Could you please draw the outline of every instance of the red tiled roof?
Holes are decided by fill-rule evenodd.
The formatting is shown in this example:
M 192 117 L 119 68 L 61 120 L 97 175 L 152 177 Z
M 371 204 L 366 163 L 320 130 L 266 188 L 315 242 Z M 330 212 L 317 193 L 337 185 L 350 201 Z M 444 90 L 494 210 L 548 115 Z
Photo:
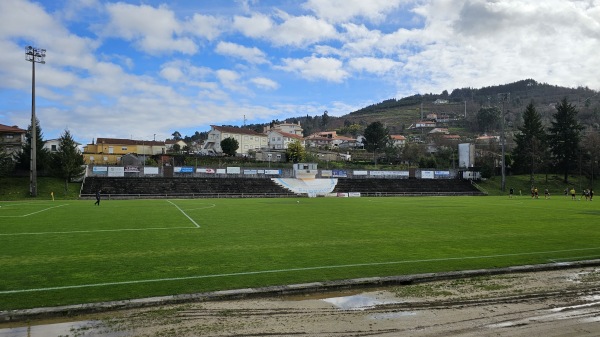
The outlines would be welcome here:
M 164 146 L 165 142 L 160 141 L 140 140 L 125 139 L 111 138 L 97 138 L 96 143 L 97 144 L 101 144 L 126 145 L 138 145 L 159 146 Z
M 28 130 L 21 129 L 15 125 L 16 126 L 10 126 L 2 124 L 0 124 L 0 132 L 7 133 L 26 133 L 27 131 Z

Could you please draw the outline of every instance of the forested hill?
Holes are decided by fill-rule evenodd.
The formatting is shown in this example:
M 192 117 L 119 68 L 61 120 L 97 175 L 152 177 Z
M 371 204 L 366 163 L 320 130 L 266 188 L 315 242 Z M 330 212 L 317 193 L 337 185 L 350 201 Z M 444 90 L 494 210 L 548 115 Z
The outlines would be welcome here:
M 579 113 L 578 117 L 584 127 L 592 129 L 600 129 L 600 93 L 586 87 L 572 88 L 562 87 L 545 83 L 539 83 L 532 79 L 527 79 L 512 83 L 480 88 L 465 88 L 455 89 L 450 93 L 444 91 L 438 94 L 429 93 L 415 95 L 399 99 L 389 99 L 379 103 L 368 106 L 340 117 L 328 116 L 326 111 L 321 115 L 311 116 L 307 115 L 286 119 L 290 122 L 300 122 L 304 130 L 305 136 L 315 132 L 329 130 L 337 130 L 339 134 L 355 136 L 367 125 L 375 121 L 382 122 L 392 134 L 403 134 L 416 122 L 432 113 L 450 116 L 461 120 L 453 126 L 461 127 L 464 133 L 477 134 L 482 132 L 478 127 L 475 118 L 480 109 L 492 106 L 501 107 L 503 94 L 509 94 L 505 100 L 506 118 L 509 125 L 516 128 L 521 124 L 521 114 L 529 103 L 533 101 L 546 127 L 550 125 L 555 104 L 566 97 L 571 104 L 575 105 Z
M 362 114 L 389 109 L 418 105 L 422 103 L 431 103 L 437 100 L 446 100 L 452 103 L 459 103 L 465 102 L 483 105 L 498 102 L 498 95 L 509 93 L 511 101 L 519 104 L 525 102 L 527 105 L 532 99 L 536 104 L 550 104 L 558 102 L 562 98 L 566 97 L 572 102 L 579 102 L 598 93 L 586 87 L 573 88 L 569 88 L 552 85 L 545 83 L 539 83 L 532 79 L 527 79 L 508 84 L 485 87 L 479 89 L 471 88 L 466 88 L 454 89 L 449 95 L 447 91 L 437 94 L 419 94 L 399 99 L 390 99 L 366 107 L 350 113 L 350 115 L 355 114 Z

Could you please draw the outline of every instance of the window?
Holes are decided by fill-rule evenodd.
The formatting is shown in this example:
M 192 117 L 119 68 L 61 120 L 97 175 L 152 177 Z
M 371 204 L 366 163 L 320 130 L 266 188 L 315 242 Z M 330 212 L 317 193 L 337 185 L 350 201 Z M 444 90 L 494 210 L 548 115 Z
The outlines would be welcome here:
M 128 150 L 127 149 L 126 145 L 125 147 L 124 145 L 121 149 L 124 151 Z
M 57 150 L 57 145 L 51 145 L 51 152 L 56 152 Z
M 12 134 L 7 134 L 6 133 L 5 138 L 9 139 L 13 139 L 14 137 L 14 135 Z

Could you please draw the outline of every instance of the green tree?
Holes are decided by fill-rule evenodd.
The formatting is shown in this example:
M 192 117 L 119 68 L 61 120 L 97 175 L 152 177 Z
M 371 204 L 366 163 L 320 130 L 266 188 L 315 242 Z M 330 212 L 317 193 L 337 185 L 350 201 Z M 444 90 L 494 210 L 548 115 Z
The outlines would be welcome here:
M 65 130 L 59 139 L 58 151 L 52 154 L 52 172 L 58 177 L 64 179 L 65 183 L 65 195 L 68 190 L 68 183 L 74 178 L 82 176 L 85 171 L 85 163 L 82 155 L 77 148 L 77 144 L 74 140 L 69 130 Z
M 517 129 L 521 132 L 514 136 L 516 146 L 513 151 L 516 169 L 530 173 L 530 180 L 533 184 L 535 170 L 545 163 L 545 159 L 547 155 L 547 136 L 541 120 L 541 116 L 536 110 L 533 102 L 530 102 L 523 114 L 523 125 Z
M 306 151 L 304 147 L 300 141 L 299 140 L 295 140 L 295 141 L 289 144 L 288 143 L 288 148 L 286 150 L 286 155 L 287 161 L 295 163 L 302 162 L 306 159 Z
M 365 146 L 366 150 L 374 153 L 375 161 L 375 165 L 377 162 L 377 153 L 384 150 L 388 146 L 390 142 L 390 138 L 388 130 L 384 127 L 382 123 L 378 121 L 372 123 L 367 126 L 364 132 L 365 142 Z
M 478 111 L 477 116 L 477 122 L 480 132 L 487 132 L 491 131 L 496 130 L 501 119 L 501 110 L 497 107 L 483 107 Z
M 421 144 L 412 142 L 410 143 L 406 143 L 402 150 L 402 156 L 403 160 L 407 161 L 409 168 L 414 164 L 418 162 L 419 158 L 425 155 L 425 147 Z
M 179 133 L 181 132 L 175 131 L 176 132 L 172 133 L 173 140 L 181 140 L 182 138 L 181 134 Z
M 326 129 L 329 123 L 330 119 L 329 115 L 328 117 L 328 112 L 329 111 L 325 110 L 321 118 L 321 126 L 325 129 Z
M 44 143 L 43 138 L 43 133 L 38 119 L 36 119 L 36 168 L 38 172 L 43 170 L 47 168 L 50 159 L 50 155 L 49 151 L 43 148 Z M 21 151 L 15 155 L 16 167 L 21 170 L 30 170 L 31 156 L 31 149 L 32 143 L 31 141 L 32 127 L 33 126 L 29 125 L 26 135 L 26 142 L 23 146 Z
M 554 159 L 558 167 L 564 175 L 564 182 L 568 184 L 568 174 L 574 166 L 580 153 L 580 148 L 581 132 L 583 128 L 579 123 L 577 117 L 578 112 L 573 105 L 569 104 L 566 97 L 556 105 L 557 112 L 553 114 L 553 120 L 549 129 L 549 144 Z
M 238 141 L 231 137 L 229 137 L 221 141 L 220 145 L 223 152 L 224 153 L 229 156 L 235 156 L 236 152 L 239 147 Z
M 14 168 L 14 162 L 12 156 L 7 153 L 9 152 L 7 152 L 2 144 L 0 144 L 0 177 L 9 175 L 13 172 Z

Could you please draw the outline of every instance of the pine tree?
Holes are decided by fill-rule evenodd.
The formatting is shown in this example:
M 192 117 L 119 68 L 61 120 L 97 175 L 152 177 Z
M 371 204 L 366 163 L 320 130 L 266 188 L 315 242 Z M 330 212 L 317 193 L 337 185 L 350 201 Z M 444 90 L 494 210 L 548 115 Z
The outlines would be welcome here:
M 42 171 L 47 168 L 50 157 L 50 152 L 43 148 L 44 143 L 42 129 L 38 119 L 36 119 L 36 168 L 38 172 Z M 29 125 L 26 135 L 26 142 L 23 146 L 21 151 L 15 155 L 16 168 L 18 169 L 27 171 L 30 170 L 31 156 L 31 141 L 32 127 L 33 126 Z
M 516 169 L 520 169 L 524 172 L 529 172 L 532 184 L 535 170 L 543 164 L 547 155 L 547 137 L 542 123 L 540 114 L 536 111 L 533 101 L 527 106 L 523 116 L 523 125 L 517 129 L 521 132 L 515 136 L 516 147 L 513 151 Z
M 65 195 L 68 191 L 68 183 L 74 178 L 79 177 L 85 173 L 85 165 L 83 157 L 77 148 L 77 144 L 72 137 L 69 130 L 65 130 L 59 139 L 58 151 L 52 154 L 52 171 L 56 176 L 65 180 Z
M 377 152 L 383 151 L 390 143 L 390 138 L 388 130 L 385 128 L 381 122 L 377 121 L 372 123 L 367 126 L 364 132 L 365 142 L 365 148 L 369 151 L 374 153 L 374 157 L 375 165 L 377 162 Z
M 554 119 L 549 130 L 549 144 L 553 157 L 556 161 L 558 168 L 564 173 L 564 182 L 568 184 L 568 175 L 570 171 L 575 165 L 578 156 L 580 152 L 580 148 L 581 132 L 583 128 L 579 123 L 577 116 L 578 112 L 573 105 L 569 104 L 566 97 L 561 102 L 556 105 L 557 112 L 553 116 Z

